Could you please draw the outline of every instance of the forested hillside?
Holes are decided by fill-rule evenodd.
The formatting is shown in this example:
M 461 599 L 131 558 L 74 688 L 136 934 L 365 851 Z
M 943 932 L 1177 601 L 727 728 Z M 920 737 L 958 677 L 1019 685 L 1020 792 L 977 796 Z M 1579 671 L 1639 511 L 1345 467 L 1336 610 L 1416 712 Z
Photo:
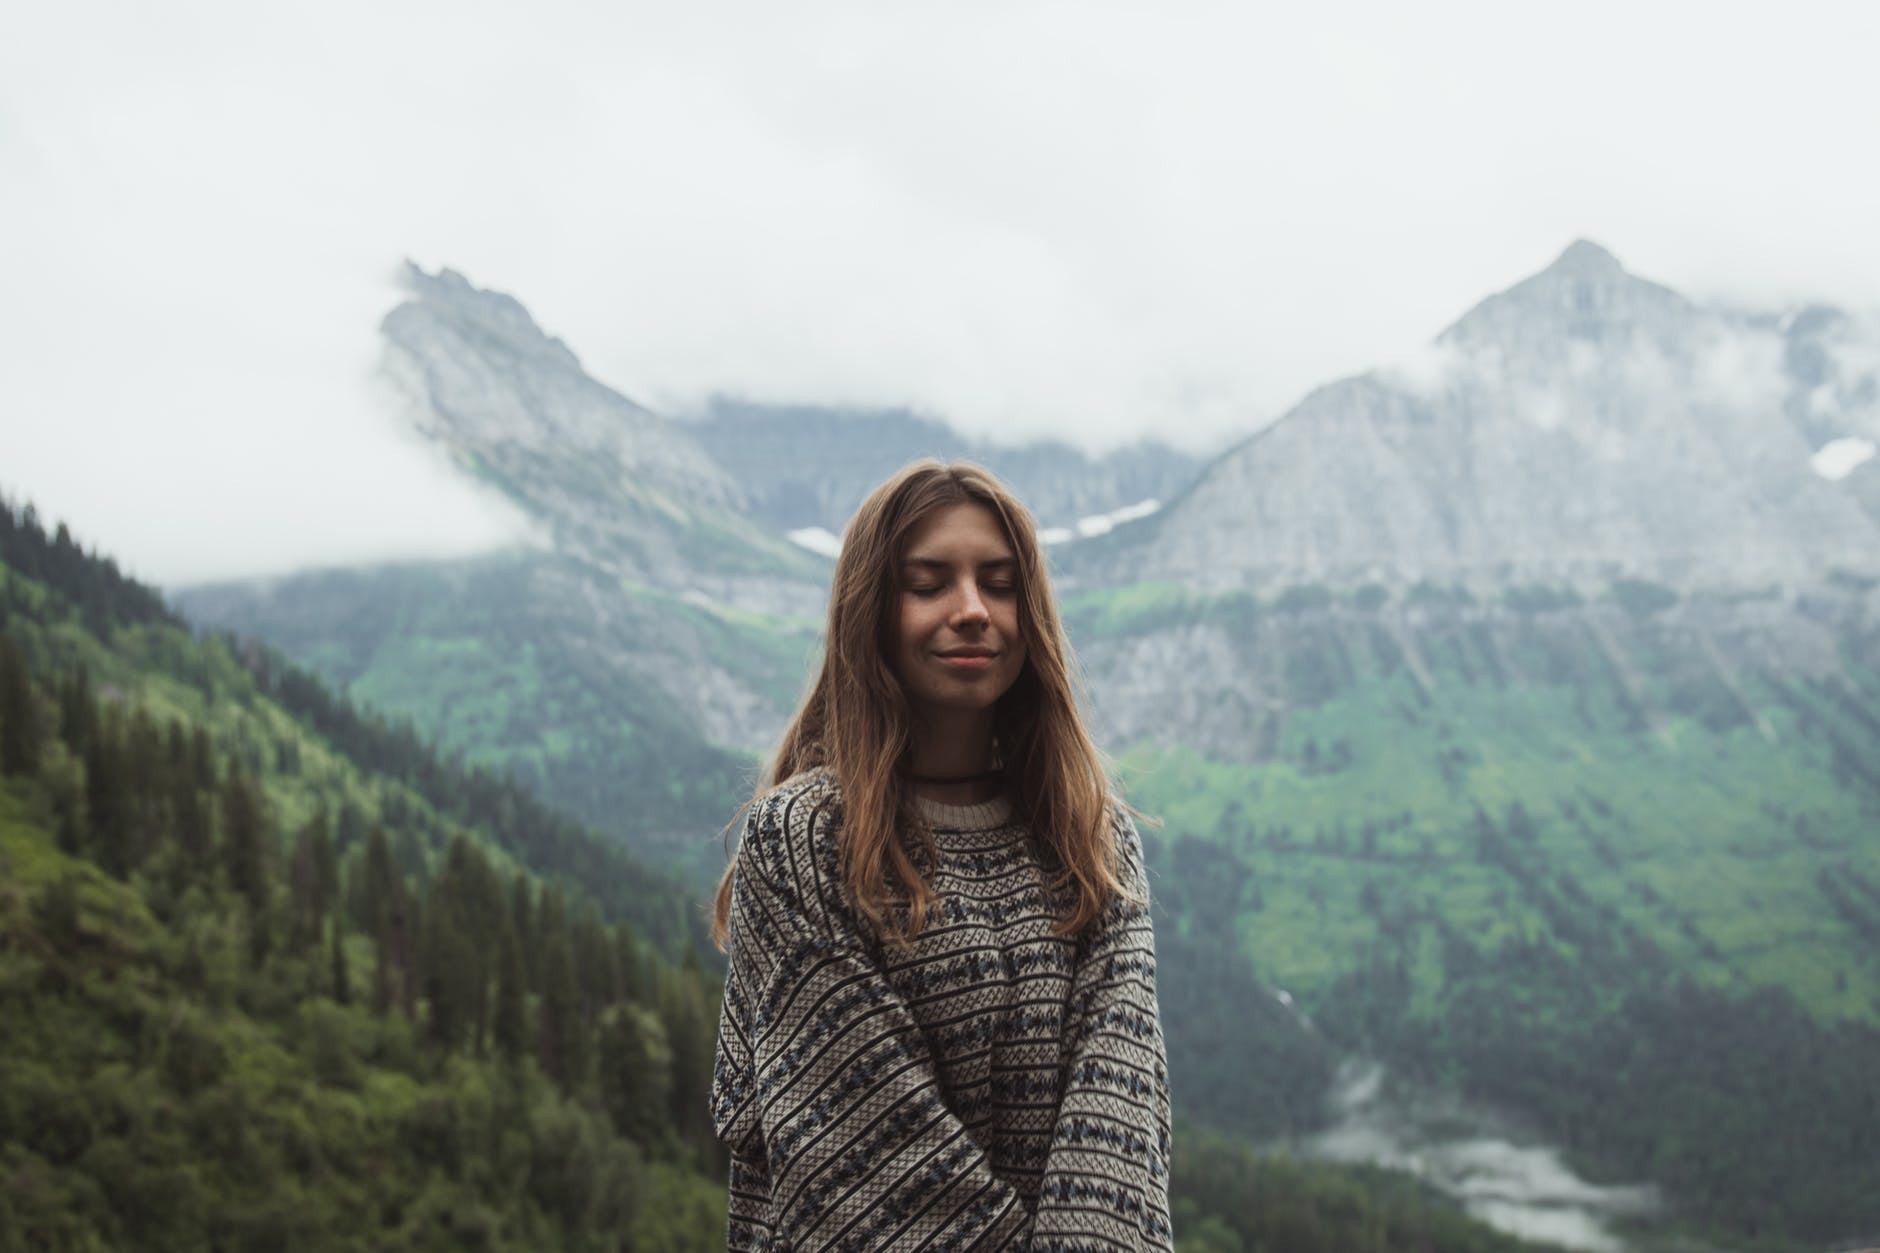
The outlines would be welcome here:
M 0 767 L 0 1071 L 0 1247 L 20 1249 L 707 1248 L 722 1240 L 722 1196 L 700 1095 L 716 1011 L 716 980 L 700 969 L 682 893 L 502 781 L 441 764 L 408 733 L 362 716 L 262 650 L 192 639 L 153 595 L 25 515 L 0 518 Z
M 26 511 L 0 506 L 0 1250 L 666 1250 L 723 1247 L 723 1159 L 706 1122 L 704 1096 L 718 996 L 683 891 L 495 776 L 441 762 L 409 732 L 362 713 L 262 648 L 221 638 L 195 640 L 155 596 Z M 1373 1171 L 1272 1161 L 1184 1131 L 1173 1188 L 1184 1253 L 1265 1249 L 1506 1253 L 1522 1248 L 1411 1181 Z
M 1660 1184 L 1673 1217 L 1723 1239 L 1812 1248 L 1880 1235 L 1880 772 L 1880 644 L 1858 584 L 1818 589 L 1799 615 L 1760 598 L 1726 606 L 1623 580 L 1602 597 L 1528 587 L 1488 601 L 1455 587 L 1210 597 L 1150 586 L 1074 599 L 1071 630 L 1096 677 L 1096 703 L 1131 681 L 1166 703 L 1120 741 L 1131 797 L 1165 823 L 1146 835 L 1161 907 L 1166 982 L 1175 1065 L 1208 1100 L 1194 1116 L 1255 1135 L 1311 1130 L 1324 1108 L 1287 1101 L 1337 1053 L 1378 1057 L 1411 1082 L 1485 1103 L 1567 1150 L 1588 1178 Z M 1216 659 L 1199 705 L 1173 667 L 1155 669 L 1171 638 Z M 1210 992 L 1231 976 L 1244 995 L 1225 1005 Z

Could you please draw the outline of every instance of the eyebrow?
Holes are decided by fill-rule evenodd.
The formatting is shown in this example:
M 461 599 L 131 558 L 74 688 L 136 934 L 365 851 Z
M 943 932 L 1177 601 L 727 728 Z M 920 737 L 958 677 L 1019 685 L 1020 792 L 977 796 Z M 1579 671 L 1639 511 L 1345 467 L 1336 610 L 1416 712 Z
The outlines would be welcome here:
M 942 570 L 951 569 L 952 563 L 937 558 L 909 557 L 903 560 L 903 566 L 925 569 Z M 979 563 L 977 567 L 981 571 L 996 569 L 1015 568 L 1017 564 L 1016 557 L 999 557 Z

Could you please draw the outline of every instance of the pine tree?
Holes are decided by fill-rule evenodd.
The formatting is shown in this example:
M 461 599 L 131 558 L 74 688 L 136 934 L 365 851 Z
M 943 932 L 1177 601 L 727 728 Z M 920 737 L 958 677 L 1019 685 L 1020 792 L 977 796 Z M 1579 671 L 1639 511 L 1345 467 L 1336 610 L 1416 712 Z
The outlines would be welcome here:
M 597 1079 L 602 1105 L 621 1134 L 646 1144 L 656 1140 L 666 1125 L 667 1111 L 672 1099 L 672 1049 L 659 1018 L 644 1007 L 630 1003 L 611 1008 L 603 1019 L 599 1033 Z
M 10 637 L 0 636 L 0 772 L 10 776 L 28 776 L 37 772 L 42 735 L 34 691 L 25 656 Z
M 332 997 L 340 1005 L 351 1004 L 350 976 L 343 935 L 343 920 L 336 910 L 330 918 L 330 958 Z
M 569 944 L 564 932 L 558 928 L 547 934 L 543 963 L 543 990 L 541 1004 L 538 1059 L 543 1070 L 566 1092 L 573 1092 L 583 1080 L 586 1068 L 586 1040 L 579 1013 L 579 995 Z
M 229 885 L 247 903 L 251 961 L 257 968 L 264 962 L 271 946 L 271 926 L 267 861 L 267 818 L 259 788 L 231 761 L 223 790 L 221 811 L 224 865 Z
M 89 745 L 96 727 L 97 709 L 92 694 L 88 667 L 81 661 L 60 686 L 60 734 L 74 755 L 83 757 Z
M 526 1051 L 526 977 L 519 944 L 514 929 L 506 925 L 502 929 L 496 998 L 492 1031 L 496 1048 L 500 1056 L 512 1064 L 518 1063 Z
M 335 874 L 331 839 L 327 831 L 324 811 L 316 814 L 297 834 L 289 869 L 292 909 L 289 927 L 289 946 L 296 952 L 304 951 L 307 946 L 317 941 L 330 901 L 330 881 Z
M 509 919 L 521 953 L 525 986 L 529 991 L 539 991 L 539 951 L 535 923 L 532 891 L 525 875 L 519 871 L 513 877 L 510 890 Z
M 86 826 L 90 853 L 107 873 L 123 879 L 128 873 L 132 864 L 129 816 L 130 800 L 114 727 L 107 721 L 88 736 L 84 753 Z

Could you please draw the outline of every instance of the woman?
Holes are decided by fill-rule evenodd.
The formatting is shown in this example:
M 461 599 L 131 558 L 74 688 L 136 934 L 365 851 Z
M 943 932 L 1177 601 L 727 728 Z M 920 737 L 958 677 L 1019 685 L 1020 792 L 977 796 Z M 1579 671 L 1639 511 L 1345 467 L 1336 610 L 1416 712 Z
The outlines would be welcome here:
M 1030 515 L 989 473 L 968 464 L 913 464 L 874 491 L 850 523 L 836 567 L 822 668 L 785 734 L 767 786 L 750 805 L 741 845 L 718 890 L 713 933 L 729 957 L 711 1097 L 715 1128 L 731 1150 L 730 1249 L 1168 1250 L 1169 1099 L 1141 845 L 1128 811 L 1114 796 L 1074 701 L 1070 659 Z

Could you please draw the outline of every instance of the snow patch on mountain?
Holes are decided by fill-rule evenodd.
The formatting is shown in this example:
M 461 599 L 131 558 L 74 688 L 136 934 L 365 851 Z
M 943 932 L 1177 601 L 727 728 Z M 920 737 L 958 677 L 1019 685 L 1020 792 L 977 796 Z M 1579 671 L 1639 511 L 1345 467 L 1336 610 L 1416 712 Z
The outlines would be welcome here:
M 1834 481 L 1843 479 L 1860 465 L 1873 458 L 1877 450 L 1874 441 L 1856 437 L 1846 437 L 1829 441 L 1810 457 L 1811 468 L 1822 478 Z
M 1081 517 L 1070 527 L 1046 527 L 1039 530 L 1040 541 L 1048 546 L 1068 543 L 1078 539 L 1087 539 L 1106 534 L 1122 524 L 1152 515 L 1160 509 L 1161 501 L 1148 499 L 1101 514 Z
M 841 547 L 841 538 L 822 526 L 809 526 L 794 529 L 787 532 L 787 538 L 807 550 L 833 559 L 840 555 Z

